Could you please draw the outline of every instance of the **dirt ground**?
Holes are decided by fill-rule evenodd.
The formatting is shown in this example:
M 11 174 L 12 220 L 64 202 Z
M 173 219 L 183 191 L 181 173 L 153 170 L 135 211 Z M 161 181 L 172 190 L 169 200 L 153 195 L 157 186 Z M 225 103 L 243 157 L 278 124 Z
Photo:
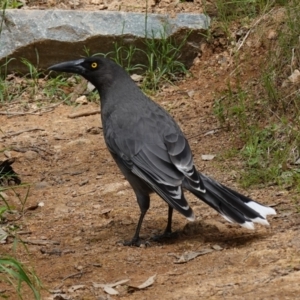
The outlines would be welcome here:
M 179 232 L 178 238 L 160 243 L 154 242 L 148 247 L 125 247 L 119 242 L 132 237 L 140 213 L 133 192 L 113 161 L 104 143 L 99 114 L 76 118 L 68 118 L 70 114 L 98 109 L 98 105 L 94 103 L 75 107 L 60 104 L 48 113 L 17 116 L 0 115 L 0 148 L 10 149 L 0 153 L 0 161 L 9 156 L 17 158 L 13 166 L 24 182 L 31 184 L 29 196 L 25 205 L 26 213 L 17 223 L 19 235 L 26 243 L 29 254 L 24 251 L 22 258 L 27 265 L 32 265 L 46 289 L 42 291 L 44 300 L 57 299 L 176 299 L 180 300 L 209 299 L 299 299 L 300 279 L 300 242 L 299 238 L 300 216 L 293 201 L 296 193 L 272 186 L 242 191 L 237 182 L 238 172 L 244 164 L 236 159 L 224 159 L 224 155 L 236 142 L 235 133 L 222 129 L 213 113 L 214 95 L 226 88 L 226 82 L 235 67 L 231 63 L 229 50 L 220 46 L 223 42 L 204 46 L 191 71 L 192 75 L 175 86 L 166 86 L 153 98 L 170 112 L 179 123 L 189 140 L 199 170 L 277 210 L 277 215 L 268 218 L 271 224 L 268 228 L 257 225 L 255 231 L 250 231 L 228 223 L 214 211 L 191 195 L 187 195 L 197 217 L 195 222 L 190 223 L 176 212 L 174 216 L 173 229 Z M 157 196 L 153 194 L 150 209 L 144 221 L 141 234 L 146 239 L 163 231 L 167 220 L 167 204 Z M 264 60 L 265 48 L 260 44 L 250 43 L 242 49 L 249 60 L 244 61 L 240 80 L 249 80 L 257 75 Z M 205 253 L 185 263 L 175 263 L 184 252 L 201 252 Z M 104 291 L 102 284 L 115 283 L 126 278 L 130 281 L 115 286 L 120 295 L 113 295 L 111 290 Z M 8 200 L 20 210 L 20 201 L 12 191 L 7 191 Z M 135 288 L 155 274 L 153 285 L 143 289 Z M 8 253 L 12 250 L 11 238 L 7 244 L 1 245 L 1 252 Z M 202 160 L 202 154 L 215 154 L 215 159 L 208 161 Z M 21 110 L 24 105 L 16 103 L 12 110 Z M 27 189 L 18 189 L 23 200 Z M 28 292 L 23 299 L 33 299 Z M 11 134 L 32 129 L 17 135 Z M 44 205 L 36 208 L 38 202 Z M 8 109 L 2 106 L 1 111 Z

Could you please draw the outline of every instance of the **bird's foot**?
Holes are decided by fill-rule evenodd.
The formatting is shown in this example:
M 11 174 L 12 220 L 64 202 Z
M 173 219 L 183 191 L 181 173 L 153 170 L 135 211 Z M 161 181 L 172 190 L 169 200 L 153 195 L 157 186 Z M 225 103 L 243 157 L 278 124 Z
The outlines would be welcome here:
M 165 240 L 169 240 L 178 238 L 179 237 L 179 233 L 177 231 L 173 232 L 166 231 L 162 234 L 153 236 L 152 238 L 151 236 L 151 240 L 152 240 L 156 242 L 161 242 Z
M 121 243 L 125 246 L 131 246 L 142 247 L 146 247 L 150 246 L 150 243 L 147 241 L 143 241 L 142 239 L 138 238 L 133 238 L 133 239 L 129 241 L 125 241 Z

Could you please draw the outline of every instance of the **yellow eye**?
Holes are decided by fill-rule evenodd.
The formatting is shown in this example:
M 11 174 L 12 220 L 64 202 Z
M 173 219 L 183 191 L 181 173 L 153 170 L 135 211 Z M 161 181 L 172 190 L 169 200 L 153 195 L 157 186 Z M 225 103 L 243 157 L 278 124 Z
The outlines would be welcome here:
M 94 69 L 98 67 L 96 66 L 98 66 L 96 62 L 92 62 L 94 63 L 91 63 L 91 67 Z

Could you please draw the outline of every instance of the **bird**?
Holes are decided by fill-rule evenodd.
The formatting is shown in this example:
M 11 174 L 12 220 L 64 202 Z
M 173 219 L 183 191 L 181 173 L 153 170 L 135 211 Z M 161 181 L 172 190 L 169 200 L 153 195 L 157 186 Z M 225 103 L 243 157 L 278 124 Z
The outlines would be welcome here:
M 145 216 L 150 206 L 150 194 L 157 193 L 168 205 L 168 214 L 167 225 L 163 233 L 158 237 L 165 238 L 172 236 L 172 218 L 174 209 L 191 221 L 195 220 L 194 212 L 188 203 L 184 194 L 186 190 L 190 192 L 214 209 L 229 222 L 238 224 L 249 229 L 254 229 L 254 223 L 259 223 L 263 225 L 269 225 L 266 216 L 276 214 L 275 210 L 256 201 L 222 184 L 198 171 L 194 163 L 192 152 L 187 139 L 177 123 L 167 111 L 145 94 L 136 84 L 122 67 L 110 59 L 100 56 L 93 56 L 85 58 L 67 61 L 50 66 L 48 70 L 52 71 L 79 74 L 95 86 L 100 96 L 101 115 L 104 139 L 108 149 L 115 162 L 133 189 L 140 209 L 140 214 L 134 235 L 131 240 L 122 242 L 127 246 L 140 246 L 145 243 L 140 237 L 140 231 Z

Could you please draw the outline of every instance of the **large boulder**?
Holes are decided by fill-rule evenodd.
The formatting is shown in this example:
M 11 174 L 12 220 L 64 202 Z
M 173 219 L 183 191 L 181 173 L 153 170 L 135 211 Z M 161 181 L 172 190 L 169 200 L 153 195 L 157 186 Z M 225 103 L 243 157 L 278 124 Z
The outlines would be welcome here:
M 145 38 L 156 38 L 169 37 L 179 45 L 188 35 L 188 39 L 182 50 L 181 60 L 188 68 L 199 51 L 199 46 L 210 24 L 210 18 L 203 14 L 191 14 L 185 13 L 177 14 L 174 18 L 169 15 L 103 11 L 33 10 L 6 10 L 4 14 L 0 17 L 2 26 L 0 41 L 0 66 L 11 58 L 14 58 L 8 65 L 8 72 L 17 71 L 28 72 L 28 68 L 21 62 L 21 58 L 25 58 L 40 68 L 46 68 L 50 65 L 61 61 L 79 58 L 88 54 L 103 53 L 108 53 L 115 50 L 115 45 L 123 46 L 133 45 L 141 49 L 145 49 Z M 138 51 L 134 57 L 133 63 L 145 63 L 145 56 L 142 51 Z

